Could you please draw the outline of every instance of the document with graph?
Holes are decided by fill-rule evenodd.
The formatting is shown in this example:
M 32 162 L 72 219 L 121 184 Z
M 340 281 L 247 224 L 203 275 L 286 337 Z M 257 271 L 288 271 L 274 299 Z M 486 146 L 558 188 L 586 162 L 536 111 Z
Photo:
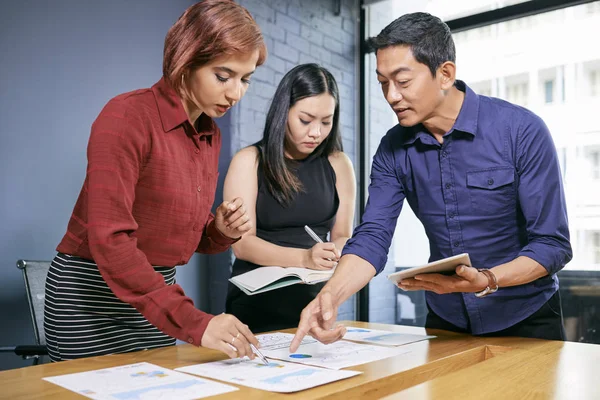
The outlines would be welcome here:
M 232 386 L 192 376 L 157 366 L 153 364 L 144 362 L 133 364 L 78 373 L 42 378 L 45 380 L 92 399 L 114 399 L 131 400 L 154 399 L 166 399 L 191 400 L 235 391 L 240 389 Z
M 289 353 L 289 346 L 294 335 L 285 333 L 275 333 L 256 336 L 261 344 L 261 353 L 268 358 L 333 369 L 340 369 L 375 361 L 390 357 L 399 356 L 409 354 L 410 350 L 400 347 L 387 347 L 355 343 L 343 340 L 327 345 L 322 344 L 311 338 L 305 338 L 295 353 Z
M 259 360 L 251 360 L 246 357 L 242 359 L 233 359 L 207 363 L 178 368 L 177 371 L 184 372 L 236 384 L 273 392 L 289 393 L 304 390 L 357 375 L 362 372 L 330 370 L 280 361 L 269 360 L 269 364 L 265 365 Z
M 398 346 L 425 340 L 437 337 L 431 335 L 411 334 L 363 328 L 348 327 L 347 332 L 342 339 L 391 346 Z

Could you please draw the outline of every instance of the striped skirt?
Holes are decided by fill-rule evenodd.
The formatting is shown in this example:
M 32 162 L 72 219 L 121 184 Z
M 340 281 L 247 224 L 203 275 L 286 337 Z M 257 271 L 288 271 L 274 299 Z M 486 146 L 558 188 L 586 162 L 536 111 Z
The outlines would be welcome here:
M 45 294 L 44 327 L 49 355 L 52 362 L 101 355 L 114 354 L 174 345 L 175 339 L 163 333 L 151 324 L 132 306 L 120 300 L 115 296 L 102 277 L 97 266 L 93 261 L 58 253 L 51 264 L 46 281 Z M 155 267 L 156 271 L 162 274 L 167 285 L 175 284 L 175 268 Z

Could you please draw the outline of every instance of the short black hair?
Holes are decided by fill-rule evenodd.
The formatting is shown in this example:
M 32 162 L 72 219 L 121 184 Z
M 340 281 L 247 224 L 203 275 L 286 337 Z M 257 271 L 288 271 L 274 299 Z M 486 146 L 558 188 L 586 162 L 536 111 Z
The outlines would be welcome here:
M 428 66 L 434 78 L 437 70 L 440 65 L 447 61 L 455 62 L 456 56 L 455 46 L 448 25 L 439 18 L 425 12 L 417 12 L 404 15 L 398 18 L 385 27 L 378 35 L 367 40 L 367 46 L 374 51 L 384 48 L 397 45 L 405 45 L 410 47 L 414 57 L 418 62 Z

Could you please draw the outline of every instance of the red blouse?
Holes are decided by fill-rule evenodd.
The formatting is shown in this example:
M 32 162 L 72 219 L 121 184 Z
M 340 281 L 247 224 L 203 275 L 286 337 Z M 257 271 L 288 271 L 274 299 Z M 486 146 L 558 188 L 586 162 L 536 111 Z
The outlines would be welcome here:
M 195 308 L 191 299 L 185 296 L 180 285 L 167 286 L 160 273 L 155 272 L 152 266 L 175 266 L 187 263 L 195 251 L 211 255 L 226 250 L 234 241 L 222 235 L 215 226 L 214 217 L 210 212 L 214 199 L 218 174 L 218 159 L 221 143 L 220 131 L 212 119 L 203 114 L 194 127 L 190 124 L 180 99 L 162 78 L 150 89 L 143 89 L 119 95 L 109 101 L 93 124 L 87 152 L 88 160 L 87 175 L 64 236 L 56 251 L 94 260 L 107 284 L 119 299 L 132 305 L 151 323 L 166 334 L 199 346 L 205 329 L 212 316 Z

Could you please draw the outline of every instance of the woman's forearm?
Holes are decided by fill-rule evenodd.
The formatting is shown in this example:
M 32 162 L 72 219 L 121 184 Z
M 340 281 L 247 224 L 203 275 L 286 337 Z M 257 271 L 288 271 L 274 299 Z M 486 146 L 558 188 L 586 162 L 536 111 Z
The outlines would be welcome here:
M 267 266 L 294 267 L 304 267 L 306 262 L 307 250 L 281 246 L 271 243 L 260 238 L 255 235 L 248 235 L 232 246 L 235 256 L 243 260 L 251 262 L 258 265 Z

